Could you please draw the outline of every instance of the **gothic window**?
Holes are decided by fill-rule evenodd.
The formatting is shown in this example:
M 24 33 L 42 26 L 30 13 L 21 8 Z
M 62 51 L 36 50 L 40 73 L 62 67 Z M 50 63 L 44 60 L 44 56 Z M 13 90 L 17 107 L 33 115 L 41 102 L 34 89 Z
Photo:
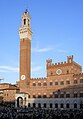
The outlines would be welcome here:
M 77 92 L 74 92 L 74 98 L 77 98 L 78 96 Z
M 67 85 L 70 84 L 70 80 L 67 80 L 66 83 Z
M 60 85 L 64 85 L 64 81 L 62 81 L 61 80 Z
M 49 97 L 52 98 L 53 96 L 51 93 Z
M 47 98 L 47 97 L 44 93 L 43 98 Z
M 54 85 L 53 84 L 53 82 L 50 82 L 50 86 Z
M 58 93 L 56 93 L 55 96 L 55 98 L 58 98 Z
M 33 83 L 33 86 L 36 86 L 36 83 Z
M 67 70 L 67 74 L 69 74 L 69 70 Z
M 45 82 L 44 81 L 43 86 L 47 86 L 47 83 Z
M 74 81 L 74 84 L 77 84 L 78 83 L 76 78 Z
M 80 97 L 83 97 L 83 92 L 80 92 Z
M 80 79 L 80 83 L 83 83 L 83 79 Z
M 64 98 L 64 94 L 62 92 L 60 95 L 60 98 Z
M 36 98 L 35 94 L 34 96 L 33 94 L 33 98 Z
M 38 86 L 41 86 L 41 83 L 38 83 Z
M 70 98 L 70 93 L 68 93 L 70 92 L 66 93 L 66 98 Z
M 58 80 L 56 83 L 55 81 L 55 85 L 58 85 Z
M 38 95 L 38 98 L 41 98 L 41 95 Z

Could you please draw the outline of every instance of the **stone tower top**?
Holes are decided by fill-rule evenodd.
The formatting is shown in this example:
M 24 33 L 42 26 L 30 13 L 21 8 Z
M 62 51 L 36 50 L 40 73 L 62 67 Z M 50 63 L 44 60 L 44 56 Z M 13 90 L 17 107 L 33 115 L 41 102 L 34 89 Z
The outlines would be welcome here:
M 72 63 L 73 61 L 73 55 L 71 56 L 67 56 L 67 61 L 68 63 Z
M 30 26 L 30 24 L 31 16 L 30 16 L 28 11 L 27 10 L 23 13 L 22 18 L 22 25 L 19 29 L 19 32 L 20 40 L 23 39 L 27 39 L 31 40 L 32 36 L 32 30 Z
M 30 27 L 30 21 L 31 17 L 28 11 L 27 10 L 23 13 L 22 18 L 22 27 L 27 27 L 25 26 Z

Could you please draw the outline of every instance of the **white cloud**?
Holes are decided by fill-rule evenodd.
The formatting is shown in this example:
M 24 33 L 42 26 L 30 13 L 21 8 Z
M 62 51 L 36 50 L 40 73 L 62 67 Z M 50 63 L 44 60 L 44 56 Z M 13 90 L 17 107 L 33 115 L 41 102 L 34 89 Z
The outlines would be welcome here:
M 7 71 L 3 70 L 0 70 L 0 73 L 8 72 Z
M 10 71 L 15 72 L 19 72 L 19 68 L 14 68 L 10 66 L 0 66 L 0 72 L 6 72 Z
M 33 48 L 32 51 L 35 52 L 40 52 L 38 53 L 42 52 L 40 53 L 44 52 L 47 52 L 53 49 L 49 48 L 39 48 L 41 49 L 37 48 Z
M 33 68 L 32 67 L 31 72 L 36 72 L 42 69 L 42 67 L 40 66 L 38 66 Z
M 67 51 L 65 50 L 58 50 L 58 52 L 63 53 L 67 53 Z
M 0 72 L 11 72 L 9 71 L 14 72 L 19 72 L 19 68 L 15 68 L 8 66 L 0 66 Z M 41 70 L 43 68 L 41 66 L 37 66 L 33 68 L 31 68 L 31 72 L 35 72 Z

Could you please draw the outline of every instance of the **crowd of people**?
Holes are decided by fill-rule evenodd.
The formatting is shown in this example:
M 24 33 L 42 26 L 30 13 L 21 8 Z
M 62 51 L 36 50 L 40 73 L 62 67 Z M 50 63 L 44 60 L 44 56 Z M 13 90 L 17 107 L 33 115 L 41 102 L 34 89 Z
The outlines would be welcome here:
M 83 119 L 83 112 L 82 108 L 81 110 L 75 109 L 77 110 L 70 110 L 72 109 L 67 110 L 53 109 L 49 109 L 35 108 L 15 108 L 14 105 L 0 105 L 0 119 Z

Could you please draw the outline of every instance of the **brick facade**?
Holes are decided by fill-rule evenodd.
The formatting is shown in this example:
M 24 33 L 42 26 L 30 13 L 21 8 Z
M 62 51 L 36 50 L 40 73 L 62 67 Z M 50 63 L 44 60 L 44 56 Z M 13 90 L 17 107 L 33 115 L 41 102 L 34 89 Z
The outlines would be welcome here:
M 52 62 L 52 59 L 50 59 L 46 60 L 46 71 L 47 77 L 43 78 L 32 78 L 32 80 L 30 76 L 31 72 L 30 68 L 31 60 L 31 43 L 32 31 L 30 27 L 30 16 L 28 12 L 27 11 L 23 13 L 22 20 L 22 21 L 21 34 L 19 29 L 20 41 L 20 55 L 21 53 L 20 60 L 20 81 L 17 82 L 20 88 L 20 92 L 22 92 L 26 93 L 27 96 L 28 94 L 28 99 L 26 102 L 26 106 L 35 105 L 36 103 L 36 106 L 40 105 L 45 106 L 44 103 L 44 101 L 48 103 L 47 105 L 51 104 L 55 105 L 54 100 L 56 103 L 57 99 L 60 107 L 60 101 L 64 102 L 65 105 L 67 104 L 64 101 L 64 98 L 68 103 L 68 101 L 71 102 L 71 108 L 73 102 L 74 105 L 74 102 L 79 103 L 79 101 L 83 96 L 83 77 L 82 68 L 79 64 L 74 61 L 74 59 L 73 55 L 71 56 L 67 56 L 67 61 L 55 63 Z M 16 100 L 20 95 L 19 93 L 17 96 L 16 94 Z M 23 30 L 26 28 L 28 30 Z M 41 101 L 41 105 L 40 103 Z M 24 97 L 23 98 L 24 100 Z M 79 105 L 78 106 L 79 108 Z

